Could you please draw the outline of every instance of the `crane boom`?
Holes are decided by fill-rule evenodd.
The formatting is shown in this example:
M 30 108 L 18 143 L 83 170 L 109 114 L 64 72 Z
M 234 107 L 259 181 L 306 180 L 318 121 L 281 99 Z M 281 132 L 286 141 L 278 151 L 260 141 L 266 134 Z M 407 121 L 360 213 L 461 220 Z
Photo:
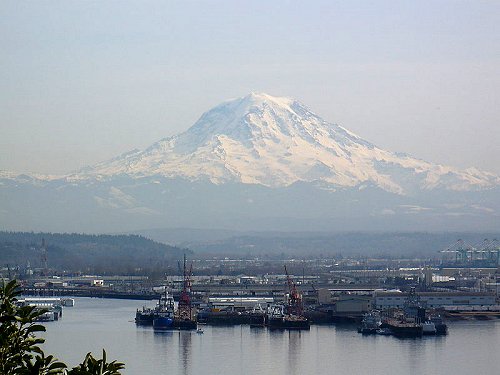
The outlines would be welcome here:
M 298 291 L 295 284 L 291 278 L 288 272 L 286 265 L 284 265 L 285 270 L 289 292 L 289 309 L 291 314 L 302 315 L 302 296 Z

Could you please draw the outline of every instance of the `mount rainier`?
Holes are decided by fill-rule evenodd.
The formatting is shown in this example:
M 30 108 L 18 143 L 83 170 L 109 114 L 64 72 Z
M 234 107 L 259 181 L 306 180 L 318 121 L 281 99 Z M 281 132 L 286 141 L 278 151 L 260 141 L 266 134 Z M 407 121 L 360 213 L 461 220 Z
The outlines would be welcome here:
M 365 183 L 371 183 L 391 192 L 402 194 L 418 189 L 432 189 L 441 187 L 452 190 L 474 190 L 491 187 L 500 183 L 499 177 L 473 169 L 463 171 L 429 163 L 414 158 L 385 151 L 364 140 L 340 126 L 326 122 L 296 100 L 252 93 L 244 97 L 228 101 L 207 112 L 187 131 L 179 135 L 159 141 L 144 151 L 134 151 L 85 170 L 84 177 L 109 176 L 124 174 L 136 177 L 159 175 L 167 177 L 183 177 L 193 180 L 205 178 L 216 184 L 231 181 L 275 187 L 288 186 L 299 181 L 321 181 L 334 185 L 350 187 Z
M 227 101 L 204 113 L 194 125 L 182 134 L 160 140 L 144 150 L 134 150 L 112 159 L 64 176 L 31 176 L 0 172 L 0 224 L 7 229 L 113 231 L 167 226 L 230 227 L 240 229 L 388 230 L 475 229 L 489 229 L 498 225 L 500 177 L 472 168 L 465 170 L 434 164 L 406 155 L 384 150 L 336 124 L 327 122 L 294 99 L 252 93 L 244 97 Z

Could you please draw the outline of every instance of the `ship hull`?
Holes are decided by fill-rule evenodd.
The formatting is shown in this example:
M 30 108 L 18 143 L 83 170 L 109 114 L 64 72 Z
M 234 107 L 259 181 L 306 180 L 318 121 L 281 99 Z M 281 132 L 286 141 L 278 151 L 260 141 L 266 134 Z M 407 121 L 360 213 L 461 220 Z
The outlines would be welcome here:
M 154 319 L 158 318 L 158 314 L 153 312 L 145 312 L 137 311 L 135 319 L 135 323 L 138 325 L 149 325 L 149 326 L 153 325 L 153 323 Z
M 286 319 L 274 319 L 270 318 L 268 322 L 268 329 L 277 329 L 300 330 L 310 330 L 310 322 L 306 319 L 292 320 Z
M 388 323 L 390 322 L 384 324 L 382 328 L 389 328 L 391 332 L 392 332 L 394 336 L 403 338 L 404 337 L 421 337 L 423 334 L 423 330 L 421 325 L 412 324 Z
M 153 328 L 156 330 L 197 330 L 197 322 L 193 320 L 180 320 L 175 318 L 167 317 L 159 317 L 153 320 Z
M 362 327 L 358 328 L 358 333 L 360 333 L 364 335 L 368 335 L 377 334 L 377 332 L 379 328 L 365 328 Z
M 254 314 L 250 316 L 250 327 L 265 327 L 266 323 L 266 316 L 263 314 Z
M 164 330 L 173 329 L 173 319 L 169 317 L 158 317 L 153 320 L 153 328 L 156 330 Z
M 221 312 L 203 311 L 197 314 L 197 321 L 201 323 L 209 324 L 214 325 L 232 325 L 247 324 L 251 324 L 251 316 L 247 314 L 242 314 L 235 312 Z
M 172 325 L 172 329 L 183 330 L 196 330 L 197 328 L 197 322 L 193 320 L 179 320 L 174 318 Z
M 447 333 L 447 325 L 445 324 L 439 324 L 441 325 L 436 324 L 436 335 L 446 335 Z

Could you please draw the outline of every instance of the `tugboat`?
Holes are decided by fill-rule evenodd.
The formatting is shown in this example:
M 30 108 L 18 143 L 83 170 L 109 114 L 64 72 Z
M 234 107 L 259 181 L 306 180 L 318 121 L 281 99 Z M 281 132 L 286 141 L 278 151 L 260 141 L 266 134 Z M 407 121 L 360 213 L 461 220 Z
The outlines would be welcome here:
M 358 333 L 361 333 L 365 335 L 372 334 L 376 334 L 380 328 L 382 323 L 379 311 L 373 310 L 364 315 L 362 320 L 361 325 L 358 329 Z
M 276 304 L 269 307 L 269 310 L 267 316 L 267 324 L 269 329 L 310 329 L 310 325 L 308 319 L 300 315 L 291 314 L 287 313 L 287 306 L 282 304 Z
M 257 304 L 253 309 L 251 313 L 250 314 L 250 327 L 253 328 L 260 328 L 265 327 L 266 323 L 266 316 L 267 318 L 266 310 L 259 304 Z
M 197 323 L 195 317 L 195 311 L 193 311 L 191 304 L 191 283 L 190 276 L 192 273 L 192 264 L 188 273 L 187 271 L 185 254 L 184 256 L 183 288 L 179 299 L 177 311 L 170 313 L 161 315 L 153 320 L 153 328 L 156 330 L 176 329 L 181 330 L 197 330 Z
M 154 317 L 152 323 L 154 329 L 168 329 L 172 328 L 174 315 L 174 300 L 172 296 L 165 291 L 165 297 L 160 300 L 157 311 L 155 312 Z
M 435 328 L 435 334 L 438 335 L 446 335 L 447 333 L 447 326 L 444 322 L 442 317 L 439 315 L 431 315 L 428 319 L 428 321 L 434 324 Z
M 169 294 L 167 290 L 165 293 L 161 295 L 155 307 L 153 308 L 149 308 L 143 307 L 140 311 L 139 308 L 136 312 L 135 323 L 138 325 L 153 325 L 153 321 L 161 316 L 164 316 L 169 314 L 173 314 L 174 308 L 174 301 L 172 295 Z
M 304 316 L 303 311 L 302 295 L 298 291 L 295 285 L 289 275 L 285 264 L 285 271 L 287 278 L 287 282 L 289 290 L 289 296 L 287 304 L 277 304 L 270 306 L 266 317 L 267 321 L 267 325 L 269 329 L 310 329 L 310 321 Z
M 392 317 L 386 318 L 380 328 L 389 328 L 396 337 L 420 337 L 424 334 L 425 311 L 420 302 L 420 298 L 416 293 L 415 288 L 411 288 L 408 296 L 404 303 L 403 311 Z M 432 332 L 432 328 L 430 325 L 426 327 L 426 333 Z

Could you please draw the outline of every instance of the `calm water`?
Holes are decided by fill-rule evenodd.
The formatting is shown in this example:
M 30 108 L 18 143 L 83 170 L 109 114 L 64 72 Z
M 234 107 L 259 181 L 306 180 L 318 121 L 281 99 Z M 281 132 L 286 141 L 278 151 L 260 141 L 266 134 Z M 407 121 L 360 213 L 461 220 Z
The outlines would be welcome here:
M 205 333 L 201 335 L 194 332 L 179 332 L 155 333 L 150 327 L 137 327 L 133 322 L 136 308 L 144 304 L 140 301 L 77 298 L 74 308 L 65 308 L 63 320 L 47 323 L 45 350 L 71 365 L 76 365 L 90 351 L 98 355 L 105 347 L 109 357 L 126 363 L 125 374 L 274 374 L 497 374 L 500 367 L 500 321 L 449 323 L 449 336 L 402 340 L 392 337 L 359 335 L 353 326 L 313 326 L 308 332 L 272 332 L 247 326 L 221 327 L 204 326 Z

